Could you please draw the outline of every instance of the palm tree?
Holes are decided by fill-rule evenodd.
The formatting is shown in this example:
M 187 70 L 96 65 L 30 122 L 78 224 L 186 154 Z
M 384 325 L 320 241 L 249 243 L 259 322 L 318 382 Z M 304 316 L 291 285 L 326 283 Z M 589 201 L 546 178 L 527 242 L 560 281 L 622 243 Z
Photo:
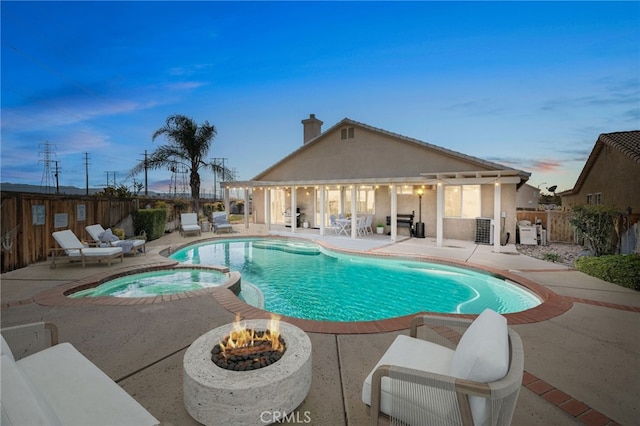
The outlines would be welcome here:
M 214 173 L 220 174 L 225 178 L 230 177 L 231 172 L 214 163 L 208 163 L 204 160 L 207 156 L 213 140 L 217 133 L 216 127 L 205 120 L 200 126 L 192 119 L 183 115 L 171 115 L 166 120 L 165 125 L 154 132 L 152 136 L 153 142 L 159 136 L 164 135 L 169 143 L 159 147 L 147 158 L 146 162 L 140 163 L 133 168 L 129 175 L 133 175 L 145 170 L 145 168 L 151 169 L 170 168 L 180 165 L 186 167 L 190 174 L 190 181 L 191 195 L 196 204 L 196 209 L 199 209 L 199 199 L 201 180 L 199 171 L 203 167 L 210 167 Z

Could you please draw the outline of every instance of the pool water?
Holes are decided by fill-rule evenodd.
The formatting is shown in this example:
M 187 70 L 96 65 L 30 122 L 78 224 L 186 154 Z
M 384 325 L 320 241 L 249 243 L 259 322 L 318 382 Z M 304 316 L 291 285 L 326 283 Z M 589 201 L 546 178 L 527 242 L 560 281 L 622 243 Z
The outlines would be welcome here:
M 224 283 L 228 279 L 222 272 L 193 268 L 182 268 L 178 270 L 174 269 L 139 273 L 128 275 L 111 280 L 99 286 L 76 292 L 68 296 L 73 298 L 109 296 L 120 297 L 146 297 L 198 290 L 204 288 L 217 286 Z
M 331 321 L 358 321 L 377 320 L 413 314 L 423 311 L 446 313 L 478 314 L 488 307 L 500 313 L 519 312 L 541 304 L 540 299 L 518 285 L 482 272 L 434 263 L 336 253 L 309 242 L 263 239 L 236 239 L 202 243 L 181 249 L 170 256 L 174 260 L 191 265 L 223 265 L 241 273 L 243 284 L 250 283 L 262 293 L 260 307 L 268 311 L 297 318 Z M 251 303 L 255 295 L 243 298 Z

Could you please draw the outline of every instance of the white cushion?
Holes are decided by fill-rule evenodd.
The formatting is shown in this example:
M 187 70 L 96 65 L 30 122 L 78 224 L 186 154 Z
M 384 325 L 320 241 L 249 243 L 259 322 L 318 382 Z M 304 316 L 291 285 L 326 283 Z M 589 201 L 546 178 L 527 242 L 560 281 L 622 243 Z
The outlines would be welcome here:
M 11 360 L 15 360 L 10 347 L 6 341 L 3 336 L 0 335 L 1 342 L 0 345 L 0 355 L 4 355 L 8 356 Z
M 24 374 L 14 360 L 8 355 L 3 353 L 0 357 L 1 359 L 0 364 L 2 375 L 0 399 L 2 413 L 1 414 L 1 425 L 6 426 L 14 425 L 17 426 L 61 425 L 60 421 L 46 400 Z
M 464 333 L 456 349 L 452 362 L 450 374 L 455 377 L 480 382 L 490 382 L 500 379 L 505 376 L 508 370 L 509 355 L 507 321 L 503 316 L 487 308 L 481 315 L 477 317 Z
M 104 233 L 105 229 L 99 224 L 93 224 L 95 225 L 90 225 L 85 227 L 85 229 L 94 241 L 99 242 L 100 240 L 100 235 Z
M 492 310 L 486 309 L 481 315 L 477 317 L 464 333 L 457 347 L 452 361 L 450 375 L 457 378 L 471 380 L 483 383 L 493 382 L 502 378 L 507 374 L 509 365 L 509 350 L 507 322 L 506 318 Z M 470 404 L 475 424 L 483 424 L 487 416 L 489 400 L 481 397 L 470 397 Z
M 17 364 L 46 400 L 63 424 L 78 425 L 106 426 L 108 425 L 133 426 L 156 425 L 160 423 L 125 391 L 113 381 L 103 372 L 68 343 L 62 343 L 19 360 Z
M 191 226 L 193 225 L 198 226 L 198 217 L 196 213 L 182 213 L 181 216 L 181 222 L 183 226 Z
M 448 375 L 454 353 L 452 350 L 434 343 L 404 335 L 399 335 L 363 382 L 362 399 L 367 405 L 371 405 L 371 384 L 374 371 L 381 365 L 391 365 L 404 367 L 441 374 Z M 409 393 L 402 397 L 407 407 L 414 406 L 414 410 L 403 410 L 415 412 L 415 408 L 428 411 L 432 415 L 444 417 L 450 407 L 441 406 L 435 407 L 424 407 L 423 403 L 418 400 L 418 395 Z M 380 404 L 380 410 L 388 415 L 392 414 L 391 391 L 391 378 L 383 377 L 381 385 L 382 390 Z M 396 417 L 400 413 L 395 412 Z M 402 415 L 398 416 L 402 421 Z

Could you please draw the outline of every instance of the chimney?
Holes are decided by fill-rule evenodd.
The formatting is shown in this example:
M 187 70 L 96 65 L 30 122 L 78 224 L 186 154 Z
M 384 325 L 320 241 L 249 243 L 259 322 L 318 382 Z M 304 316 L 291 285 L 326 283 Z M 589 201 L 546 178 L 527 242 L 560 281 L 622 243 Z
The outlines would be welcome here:
M 307 144 L 308 142 L 321 134 L 321 127 L 323 122 L 315 118 L 315 114 L 310 114 L 310 117 L 301 121 L 304 127 L 304 139 L 303 144 Z

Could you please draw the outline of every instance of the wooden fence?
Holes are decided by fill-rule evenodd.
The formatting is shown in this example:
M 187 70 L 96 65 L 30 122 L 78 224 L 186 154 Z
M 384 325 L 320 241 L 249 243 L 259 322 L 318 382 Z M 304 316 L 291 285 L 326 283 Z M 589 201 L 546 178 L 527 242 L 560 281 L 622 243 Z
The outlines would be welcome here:
M 546 211 L 517 211 L 517 221 L 527 220 L 534 224 L 540 221 L 543 227 L 547 232 L 547 241 L 552 242 L 560 242 L 571 243 L 575 242 L 575 233 L 569 221 L 570 216 L 570 212 L 564 211 L 559 211 L 550 210 Z
M 573 243 L 577 242 L 575 232 L 569 221 L 571 212 L 567 211 L 547 210 L 549 211 L 517 211 L 517 220 L 528 220 L 533 224 L 540 222 L 547 231 L 547 241 L 552 242 L 556 242 Z M 630 227 L 639 222 L 640 222 L 640 214 L 625 215 L 625 220 L 621 222 L 626 227 Z
M 46 260 L 50 249 L 56 246 L 51 233 L 59 230 L 70 229 L 81 239 L 89 239 L 84 227 L 93 224 L 100 224 L 106 228 L 115 226 L 130 215 L 139 206 L 153 205 L 157 200 L 127 199 L 86 196 L 39 194 L 35 193 L 0 192 L 1 204 L 1 269 L 3 273 L 23 267 L 36 262 Z

